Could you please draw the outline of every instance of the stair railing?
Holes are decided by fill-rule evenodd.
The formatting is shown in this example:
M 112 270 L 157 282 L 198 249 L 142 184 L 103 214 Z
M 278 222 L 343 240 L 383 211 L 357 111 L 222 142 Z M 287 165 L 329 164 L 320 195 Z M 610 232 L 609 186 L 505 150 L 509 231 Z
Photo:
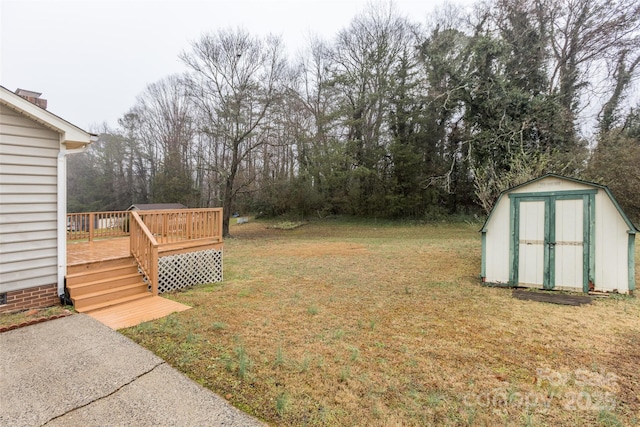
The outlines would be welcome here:
M 153 235 L 149 230 L 136 211 L 131 211 L 130 232 L 130 250 L 132 255 L 136 260 L 139 266 L 149 281 L 153 295 L 158 295 L 158 243 Z

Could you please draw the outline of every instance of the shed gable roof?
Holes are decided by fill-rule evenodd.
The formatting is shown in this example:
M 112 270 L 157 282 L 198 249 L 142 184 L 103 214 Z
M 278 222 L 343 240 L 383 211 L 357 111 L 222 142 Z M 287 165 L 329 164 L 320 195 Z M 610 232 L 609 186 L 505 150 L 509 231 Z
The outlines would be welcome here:
M 41 108 L 0 85 L 0 103 L 1 103 L 39 123 L 57 132 L 61 135 L 60 142 L 70 149 L 81 148 L 91 143 L 93 135 L 72 124 L 47 110 Z
M 130 206 L 127 210 L 166 210 L 185 209 L 186 207 L 185 205 L 178 203 L 156 203 L 154 204 L 134 204 Z
M 563 176 L 551 173 L 549 173 L 510 188 L 501 192 L 492 210 L 485 221 L 481 230 L 480 231 L 484 233 L 494 211 L 500 202 L 504 195 L 512 192 L 517 189 L 521 188 L 550 177 L 586 185 L 601 189 L 605 192 L 626 224 L 629 228 L 629 232 L 634 234 L 640 230 L 632 223 L 623 211 L 608 187 L 604 185 L 575 178 Z

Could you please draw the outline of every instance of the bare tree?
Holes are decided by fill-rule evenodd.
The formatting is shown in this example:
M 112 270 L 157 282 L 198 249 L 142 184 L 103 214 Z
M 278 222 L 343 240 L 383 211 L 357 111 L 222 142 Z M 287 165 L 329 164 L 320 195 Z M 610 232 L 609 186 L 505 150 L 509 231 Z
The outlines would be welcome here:
M 589 85 L 588 76 L 589 68 L 594 68 L 597 63 L 615 64 L 619 61 L 621 53 L 627 51 L 637 51 L 640 46 L 640 3 L 635 0 L 563 0 L 549 3 L 550 13 L 551 48 L 553 55 L 553 63 L 551 67 L 551 91 L 559 94 L 561 102 L 564 108 L 567 121 L 575 122 L 581 91 Z
M 635 58 L 629 59 L 630 52 L 626 50 L 619 53 L 618 60 L 613 71 L 610 75 L 613 81 L 613 87 L 607 100 L 604 104 L 599 115 L 599 132 L 602 134 L 609 132 L 617 121 L 621 118 L 618 116 L 625 93 L 632 82 L 633 77 L 640 68 L 640 41 L 639 48 L 635 54 Z
M 202 36 L 200 40 L 192 43 L 191 50 L 182 54 L 181 58 L 190 70 L 188 84 L 190 96 L 205 118 L 201 131 L 212 136 L 225 145 L 229 161 L 225 165 L 225 170 L 217 172 L 224 174 L 223 209 L 223 233 L 226 237 L 229 233 L 229 221 L 236 195 L 240 187 L 237 177 L 241 164 L 251 153 L 264 143 L 266 129 L 263 125 L 269 111 L 280 92 L 280 85 L 286 65 L 283 55 L 283 49 L 280 39 L 270 36 L 263 40 L 252 36 L 243 30 L 224 30 Z
M 171 202 L 179 202 L 191 205 L 196 203 L 192 169 L 192 154 L 196 129 L 194 121 L 193 107 L 187 97 L 184 84 L 180 77 L 174 75 L 147 86 L 146 90 L 137 98 L 137 103 L 133 110 L 137 117 L 141 141 L 155 170 L 152 182 L 153 196 L 154 201 Z

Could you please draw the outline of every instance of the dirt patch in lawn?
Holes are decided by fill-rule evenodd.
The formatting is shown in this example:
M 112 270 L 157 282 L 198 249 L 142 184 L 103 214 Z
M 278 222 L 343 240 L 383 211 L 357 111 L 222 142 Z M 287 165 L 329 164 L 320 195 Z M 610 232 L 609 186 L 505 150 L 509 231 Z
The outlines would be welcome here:
M 265 257 L 265 256 L 290 257 L 298 257 L 307 258 L 312 257 L 335 256 L 341 257 L 348 256 L 362 255 L 368 252 L 367 248 L 363 244 L 359 244 L 340 242 L 314 242 L 316 243 L 298 244 L 295 248 L 287 247 L 283 247 L 275 253 L 271 250 L 264 249 L 262 250 L 252 251 L 251 255 Z
M 325 220 L 287 231 L 268 229 L 258 222 L 231 228 L 235 238 L 225 241 L 224 283 L 199 286 L 170 297 L 195 308 L 123 332 L 199 382 L 228 399 L 238 407 L 275 425 L 633 425 L 640 422 L 638 347 L 640 304 L 636 298 L 615 296 L 578 307 L 554 305 L 513 299 L 508 289 L 482 287 L 478 279 L 480 268 L 480 238 L 477 225 L 421 225 L 361 224 Z

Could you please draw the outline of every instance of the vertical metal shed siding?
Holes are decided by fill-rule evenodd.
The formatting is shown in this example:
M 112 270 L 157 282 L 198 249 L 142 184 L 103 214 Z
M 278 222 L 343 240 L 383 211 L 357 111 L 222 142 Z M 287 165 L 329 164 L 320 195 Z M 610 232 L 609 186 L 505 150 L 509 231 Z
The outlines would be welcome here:
M 37 286 L 53 284 L 57 282 L 57 204 L 56 200 L 57 188 L 57 156 L 60 144 L 60 137 L 58 133 L 49 129 L 3 105 L 0 105 L 0 197 L 2 201 L 2 210 L 0 214 L 0 292 L 4 292 Z
M 490 221 L 487 225 L 485 254 L 486 281 L 492 283 L 505 284 L 509 282 L 509 256 L 510 236 L 509 223 L 510 219 L 509 200 L 505 198 L 501 198 L 499 203 L 494 208 Z
M 627 225 L 623 220 L 605 192 L 601 189 L 596 196 L 595 246 L 596 250 L 595 257 L 595 283 L 597 289 L 609 291 L 616 289 L 622 292 L 628 290 L 628 242 Z

